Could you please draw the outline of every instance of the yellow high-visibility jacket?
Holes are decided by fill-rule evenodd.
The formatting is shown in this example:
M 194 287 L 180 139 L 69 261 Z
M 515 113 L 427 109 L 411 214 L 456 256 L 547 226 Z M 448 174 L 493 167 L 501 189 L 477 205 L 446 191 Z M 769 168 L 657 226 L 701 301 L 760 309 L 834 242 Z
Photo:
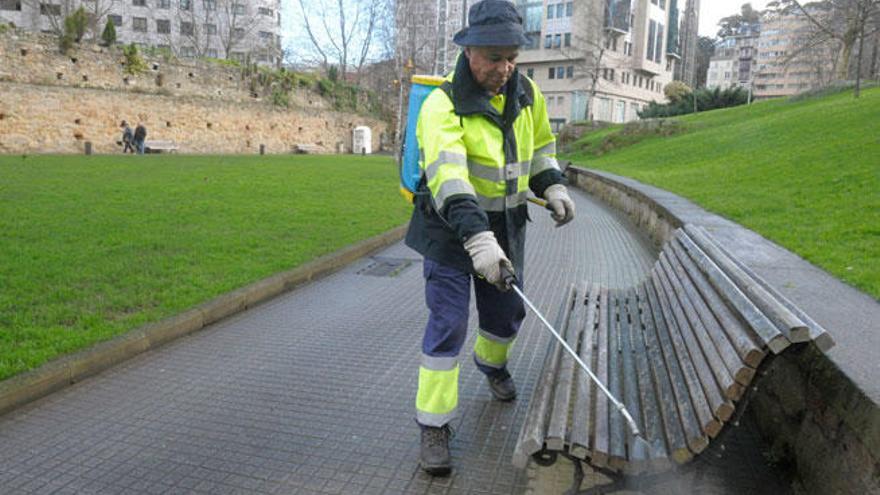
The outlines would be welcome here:
M 462 244 L 469 237 L 481 231 L 492 230 L 517 272 L 521 275 L 524 256 L 525 227 L 528 216 L 526 198 L 530 189 L 540 198 L 548 186 L 564 181 L 555 156 L 555 138 L 551 131 L 544 97 L 535 84 L 517 71 L 498 95 L 491 97 L 473 79 L 466 56 L 462 53 L 454 72 L 449 75 L 441 88 L 431 93 L 422 105 L 417 126 L 421 168 L 423 175 L 414 199 L 415 206 L 406 239 L 408 245 L 428 258 L 467 271 L 472 271 L 472 263 Z

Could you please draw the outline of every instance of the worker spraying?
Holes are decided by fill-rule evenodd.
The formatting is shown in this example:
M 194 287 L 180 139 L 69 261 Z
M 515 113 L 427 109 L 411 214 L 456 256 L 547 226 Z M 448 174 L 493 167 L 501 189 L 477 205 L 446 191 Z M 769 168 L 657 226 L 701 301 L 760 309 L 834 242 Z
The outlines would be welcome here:
M 528 193 L 546 199 L 553 218 L 559 226 L 571 222 L 576 212 L 555 157 L 555 140 L 550 127 L 545 100 L 535 83 L 515 70 L 519 47 L 528 42 L 523 33 L 522 20 L 511 1 L 483 0 L 470 7 L 467 26 L 455 35 L 454 41 L 464 48 L 455 68 L 438 89 L 430 93 L 422 104 L 415 129 L 419 151 L 420 179 L 414 195 L 415 206 L 405 243 L 424 256 L 425 295 L 430 316 L 424 334 L 416 404 L 416 419 L 421 428 L 420 464 L 429 475 L 448 475 L 452 466 L 449 453 L 450 423 L 456 416 L 458 403 L 458 380 L 462 346 L 466 338 L 471 284 L 472 280 L 480 320 L 473 356 L 477 367 L 486 375 L 489 390 L 497 400 L 510 401 L 516 397 L 516 387 L 507 369 L 507 356 L 525 315 L 524 303 L 508 286 L 503 272 L 515 274 L 517 287 L 522 287 Z

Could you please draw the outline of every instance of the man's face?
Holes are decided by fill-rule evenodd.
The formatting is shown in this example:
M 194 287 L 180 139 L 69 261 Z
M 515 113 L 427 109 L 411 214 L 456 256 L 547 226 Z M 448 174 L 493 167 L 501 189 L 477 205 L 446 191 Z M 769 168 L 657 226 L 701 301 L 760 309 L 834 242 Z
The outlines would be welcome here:
M 507 82 L 514 72 L 515 64 L 519 49 L 515 46 L 507 46 L 505 47 L 466 47 L 465 52 L 468 57 L 471 71 L 477 82 L 481 86 L 492 95 L 497 94 L 501 88 Z

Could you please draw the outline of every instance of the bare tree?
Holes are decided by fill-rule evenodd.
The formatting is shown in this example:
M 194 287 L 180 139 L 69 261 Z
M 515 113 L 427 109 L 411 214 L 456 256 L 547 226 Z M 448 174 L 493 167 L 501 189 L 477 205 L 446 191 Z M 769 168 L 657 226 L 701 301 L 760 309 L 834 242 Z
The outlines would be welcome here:
M 607 0 L 593 4 L 605 9 L 600 13 L 589 13 L 583 17 L 583 24 L 578 32 L 573 33 L 570 46 L 561 46 L 560 51 L 573 66 L 573 80 L 587 80 L 589 84 L 589 91 L 583 119 L 592 122 L 595 116 L 594 101 L 601 85 L 609 84 L 617 86 L 616 71 L 623 65 L 608 53 L 623 38 L 615 28 L 628 29 L 628 10 L 616 11 L 612 1 Z
M 89 18 L 87 27 L 92 40 L 99 39 L 103 26 L 103 21 L 111 10 L 117 0 L 94 0 L 90 1 L 74 0 L 57 0 L 50 2 L 43 0 L 22 0 L 22 4 L 27 6 L 34 10 L 39 12 L 40 16 L 48 20 L 50 30 L 58 36 L 64 35 L 64 20 L 82 6 Z
M 835 75 L 836 79 L 845 80 L 853 73 L 856 80 L 855 98 L 859 96 L 863 57 L 864 41 L 878 32 L 877 24 L 880 17 L 880 0 L 826 0 L 805 4 L 797 0 L 779 0 L 768 3 L 768 7 L 784 14 L 798 13 L 806 18 L 813 27 L 811 44 L 815 45 L 822 41 L 835 40 L 839 45 L 839 61 Z M 858 48 L 858 56 L 856 60 L 856 67 L 852 67 L 852 54 Z
M 326 70 L 331 65 L 337 65 L 343 80 L 352 70 L 359 71 L 370 56 L 379 16 L 384 12 L 383 3 L 369 0 L 311 0 L 307 2 L 299 0 L 300 13 L 308 39 L 306 46 L 311 53 L 305 56 L 317 61 Z
M 258 28 L 259 24 L 257 15 L 248 15 L 248 4 L 242 0 L 216 0 L 217 6 L 216 16 L 218 20 L 218 34 L 225 58 L 230 59 L 232 54 L 238 46 Z
M 192 56 L 206 57 L 210 48 L 212 36 L 217 35 L 217 26 L 216 22 L 217 6 L 216 2 L 204 1 L 201 9 L 197 9 L 194 2 L 190 2 L 188 10 L 181 8 L 177 10 L 178 24 L 180 31 L 178 40 L 187 42 L 186 47 L 193 49 Z M 169 33 L 165 37 L 168 45 L 173 47 L 180 55 L 181 46 L 175 46 L 173 35 Z

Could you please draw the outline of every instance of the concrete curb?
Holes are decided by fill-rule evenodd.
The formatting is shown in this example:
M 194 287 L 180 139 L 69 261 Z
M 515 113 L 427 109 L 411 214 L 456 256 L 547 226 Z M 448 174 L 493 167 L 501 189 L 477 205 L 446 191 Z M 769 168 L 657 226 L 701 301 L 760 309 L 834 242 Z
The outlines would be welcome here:
M 331 274 L 367 255 L 399 241 L 404 237 L 407 226 L 404 225 L 324 256 L 291 270 L 280 273 L 215 298 L 180 314 L 137 328 L 119 336 L 86 349 L 49 362 L 35 369 L 0 382 L 0 415 L 98 373 L 132 357 L 199 330 L 226 317 L 247 309 L 287 291 Z

